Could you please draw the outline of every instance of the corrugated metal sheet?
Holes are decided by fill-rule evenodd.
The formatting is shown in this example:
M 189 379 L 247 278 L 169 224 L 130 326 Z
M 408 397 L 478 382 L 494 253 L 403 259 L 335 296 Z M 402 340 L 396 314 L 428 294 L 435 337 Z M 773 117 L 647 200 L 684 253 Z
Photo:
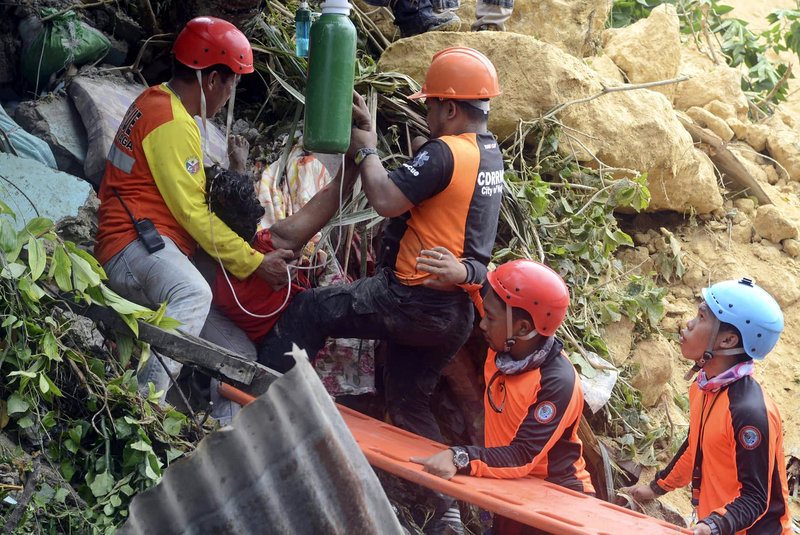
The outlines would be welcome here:
M 20 230 L 31 219 L 38 215 L 57 221 L 66 216 L 76 216 L 80 207 L 85 203 L 91 190 L 90 184 L 78 178 L 51 168 L 35 160 L 18 157 L 10 154 L 0 153 L 0 175 L 6 180 L 0 180 L 0 198 L 15 212 L 17 219 L 11 225 Z
M 337 534 L 404 533 L 378 480 L 308 361 L 303 357 L 293 369 L 271 385 L 265 394 L 244 408 L 230 426 L 205 437 L 192 456 L 167 468 L 160 484 L 135 497 L 131 504 L 129 520 L 118 533 L 122 535 L 185 534 Z

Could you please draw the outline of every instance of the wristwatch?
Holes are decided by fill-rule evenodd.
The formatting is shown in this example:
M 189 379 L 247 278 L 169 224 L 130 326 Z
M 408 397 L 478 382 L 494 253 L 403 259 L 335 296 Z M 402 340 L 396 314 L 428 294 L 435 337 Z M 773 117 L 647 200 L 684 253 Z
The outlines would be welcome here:
M 453 458 L 453 462 L 456 468 L 459 470 L 466 468 L 469 465 L 470 461 L 468 452 L 463 447 L 457 446 L 449 448 L 454 452 Z
M 377 155 L 378 153 L 376 149 L 367 147 L 364 147 L 357 150 L 355 156 L 354 160 L 356 165 L 360 165 L 363 161 L 368 155 L 373 154 Z

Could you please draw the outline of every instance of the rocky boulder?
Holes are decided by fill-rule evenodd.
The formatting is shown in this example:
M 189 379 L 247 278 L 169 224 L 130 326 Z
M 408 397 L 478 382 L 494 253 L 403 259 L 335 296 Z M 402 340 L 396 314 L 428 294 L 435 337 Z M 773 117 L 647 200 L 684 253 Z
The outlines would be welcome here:
M 675 7 L 670 4 L 662 4 L 654 9 L 648 18 L 640 20 L 630 26 L 611 32 L 603 33 L 603 50 L 625 74 L 630 83 L 645 83 L 675 78 L 678 73 L 681 55 L 680 32 L 678 17 Z M 675 84 L 651 88 L 666 96 L 671 102 L 675 92 Z
M 800 180 L 800 135 L 793 131 L 787 128 L 773 130 L 767 135 L 766 144 L 766 148 L 771 156 L 778 161 L 788 174 L 790 179 L 795 180 Z
M 595 52 L 612 4 L 609 0 L 548 0 L 522 1 L 518 0 L 515 4 L 512 15 L 505 25 L 506 31 L 533 36 L 544 42 L 552 44 L 571 54 L 579 57 L 591 55 Z M 383 35 L 390 41 L 400 38 L 400 34 L 394 25 L 391 9 L 372 6 L 361 0 L 353 0 L 354 5 L 367 15 L 378 27 Z M 458 9 L 454 10 L 462 21 L 461 32 L 469 32 L 472 23 L 476 20 L 475 15 L 476 0 L 462 0 Z
M 650 211 L 666 210 L 685 211 L 691 209 L 698 213 L 708 213 L 721 207 L 722 202 L 711 162 L 708 157 L 694 148 L 690 136 L 677 120 L 668 100 L 660 93 L 642 90 L 612 92 L 588 101 L 567 106 L 556 116 L 566 127 L 559 150 L 574 153 L 578 160 L 588 165 L 598 165 L 598 161 L 612 168 L 630 169 L 648 173 L 649 187 L 652 197 Z M 501 141 L 515 134 L 519 120 L 532 121 L 559 105 L 596 95 L 605 88 L 605 79 L 580 60 L 552 46 L 527 36 L 505 32 L 478 32 L 461 34 L 455 43 L 452 33 L 428 33 L 393 43 L 379 60 L 379 70 L 403 72 L 421 83 L 434 52 L 455 45 L 474 47 L 487 55 L 496 66 L 504 94 L 493 101 L 489 127 Z
M 631 361 L 637 365 L 638 369 L 630 384 L 642 392 L 642 402 L 646 407 L 654 406 L 661 398 L 662 394 L 666 391 L 666 387 L 672 376 L 673 364 L 679 360 L 673 345 L 665 338 L 659 336 L 651 340 L 645 340 L 639 343 L 633 351 Z
M 678 74 L 690 76 L 690 80 L 675 85 L 674 106 L 678 109 L 685 111 L 693 107 L 704 107 L 715 101 L 721 102 L 733 107 L 737 117 L 740 121 L 747 122 L 748 102 L 741 88 L 741 72 L 724 64 L 717 65 L 707 56 L 699 52 L 693 44 L 686 44 L 681 47 L 681 63 Z

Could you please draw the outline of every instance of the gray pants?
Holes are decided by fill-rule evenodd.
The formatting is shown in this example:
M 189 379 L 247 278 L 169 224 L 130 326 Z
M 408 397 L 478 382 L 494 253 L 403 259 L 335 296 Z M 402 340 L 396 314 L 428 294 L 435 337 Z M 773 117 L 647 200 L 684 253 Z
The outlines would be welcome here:
M 177 329 L 182 332 L 198 336 L 205 322 L 212 298 L 210 287 L 189 258 L 168 237 L 164 236 L 165 248 L 150 254 L 139 239 L 134 240 L 107 262 L 104 266 L 108 278 L 107 285 L 122 296 L 138 304 L 156 309 L 162 302 L 167 301 L 165 315 L 180 321 L 183 325 Z M 169 375 L 155 355 L 151 356 L 138 374 L 139 391 L 146 398 L 149 394 L 149 383 L 153 383 L 156 392 L 160 392 L 159 403 L 163 402 L 170 385 Z M 175 378 L 183 365 L 162 355 L 164 363 Z
M 510 17 L 512 13 L 514 0 L 478 0 L 476 6 L 476 21 L 472 23 L 471 28 L 474 30 L 485 24 L 495 24 L 500 31 L 505 31 L 505 23 Z
M 229 350 L 245 358 L 255 361 L 257 356 L 255 344 L 247 337 L 244 331 L 237 326 L 225 315 L 212 305 L 205 323 L 201 332 L 200 337 Z M 211 416 L 221 425 L 228 425 L 241 408 L 239 404 L 221 396 L 217 389 L 220 382 L 212 377 L 210 387 L 210 400 L 213 405 Z

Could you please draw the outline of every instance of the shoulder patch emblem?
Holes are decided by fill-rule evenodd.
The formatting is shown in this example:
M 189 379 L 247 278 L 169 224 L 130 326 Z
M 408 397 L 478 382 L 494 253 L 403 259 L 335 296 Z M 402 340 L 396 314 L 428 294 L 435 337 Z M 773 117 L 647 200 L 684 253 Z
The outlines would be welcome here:
M 414 167 L 418 168 L 423 166 L 430 158 L 429 154 L 425 151 L 421 151 L 423 152 L 418 153 L 414 159 L 411 164 Z
M 200 161 L 196 158 L 192 157 L 187 159 L 185 163 L 185 167 L 188 173 L 192 174 L 196 174 L 200 169 Z
M 739 441 L 742 447 L 748 450 L 753 450 L 761 443 L 761 434 L 759 430 L 752 426 L 745 426 L 739 433 Z
M 556 414 L 556 409 L 553 403 L 548 401 L 545 401 L 538 404 L 536 408 L 534 413 L 536 420 L 540 423 L 544 424 L 548 423 L 553 420 Z

